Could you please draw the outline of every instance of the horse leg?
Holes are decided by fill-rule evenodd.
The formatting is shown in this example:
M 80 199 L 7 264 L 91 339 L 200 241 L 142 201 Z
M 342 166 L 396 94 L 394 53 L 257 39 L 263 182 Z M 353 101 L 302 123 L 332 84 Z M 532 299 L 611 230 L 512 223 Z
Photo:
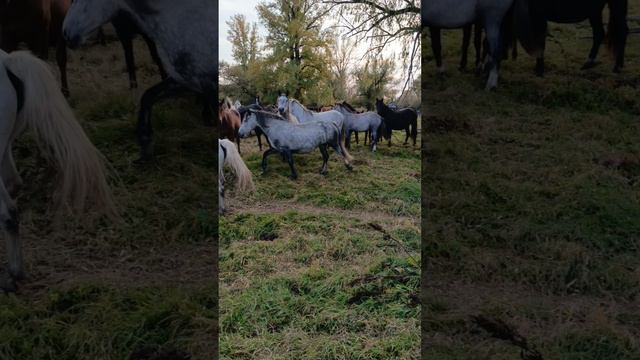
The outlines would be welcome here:
M 441 37 L 441 33 L 440 28 L 430 27 L 432 50 L 436 61 L 437 69 L 438 73 L 443 73 L 445 69 L 444 68 L 442 62 L 442 54 Z
M 486 22 L 486 33 L 487 39 L 489 43 L 490 57 L 490 70 L 489 77 L 487 81 L 485 89 L 488 90 L 492 90 L 496 88 L 498 82 L 500 61 L 502 57 L 500 42 L 501 41 L 500 36 L 500 25 L 494 22 Z
M 0 225 L 5 233 L 9 278 L 4 281 L 0 286 L 4 291 L 15 291 L 15 281 L 25 277 L 22 247 L 19 236 L 19 227 L 18 214 L 15 200 L 13 200 L 6 187 L 4 181 L 0 181 Z M 10 134 L 3 134 L 4 139 L 0 143 L 5 144 L 2 156 L 3 162 L 2 167 L 2 179 L 9 177 L 11 174 L 5 173 L 6 169 L 11 167 L 4 163 L 8 160 L 6 153 L 11 151 L 11 147 Z
M 392 130 L 390 127 L 389 132 L 388 147 L 391 147 L 392 135 Z
M 113 21 L 112 23 L 123 48 L 127 70 L 129 77 L 130 89 L 134 89 L 137 88 L 137 80 L 135 63 L 133 49 L 133 35 L 121 27 L 117 22 Z
M 329 156 L 326 143 L 319 146 L 319 148 L 322 155 L 323 161 L 322 169 L 321 167 L 320 172 L 321 175 L 325 175 L 327 174 L 328 162 Z
M 11 149 L 10 145 L 4 155 L 2 162 L 0 172 L 1 170 L 2 179 L 10 196 L 15 198 L 23 183 L 22 179 L 17 171 Z
M 360 145 L 359 144 L 359 138 L 358 131 L 354 131 L 356 144 Z M 350 135 L 348 135 L 347 137 L 349 140 L 349 144 L 350 142 Z M 349 146 L 351 145 L 347 145 L 345 146 Z
M 475 59 L 475 63 L 476 71 L 480 70 L 481 63 L 483 59 L 482 48 L 482 28 L 477 22 L 474 26 L 474 42 L 475 54 L 476 58 Z
M 56 50 L 56 58 L 60 73 L 61 77 L 61 82 L 62 86 L 61 91 L 65 97 L 69 97 L 70 95 L 67 78 L 67 54 L 66 43 L 61 36 Z
M 267 157 L 272 154 L 274 154 L 280 152 L 275 149 L 271 148 L 269 148 L 263 153 L 263 157 L 261 166 L 264 174 L 267 170 Z
M 371 135 L 370 144 L 371 150 L 372 152 L 376 152 L 377 148 L 377 131 L 375 128 L 371 130 Z
M 135 162 L 140 163 L 149 160 L 152 156 L 151 141 L 152 143 L 152 127 L 151 120 L 152 108 L 155 103 L 163 99 L 178 93 L 180 89 L 179 85 L 171 79 L 167 79 L 153 86 L 145 91 L 140 101 L 140 108 L 136 132 L 136 136 L 141 149 L 141 157 Z
M 541 42 L 540 47 L 540 51 L 536 59 L 536 63 L 535 72 L 536 76 L 540 77 L 544 76 L 545 69 L 544 60 L 544 53 L 546 45 L 546 41 L 547 27 L 548 25 L 546 21 L 544 21 L 539 24 L 540 28 L 540 33 L 545 34 L 540 40 Z
M 291 170 L 291 174 L 290 177 L 292 180 L 296 180 L 298 176 L 294 166 L 293 157 L 293 156 L 290 150 L 286 150 L 284 153 L 286 156 Z
M 260 132 L 256 131 L 256 135 L 259 148 L 259 151 L 262 151 L 261 134 Z
M 224 205 L 224 196 L 225 198 L 224 189 L 224 180 L 219 175 L 219 212 L 220 214 L 224 214 L 225 210 Z
M 145 34 L 143 32 L 141 35 L 146 43 L 153 61 L 158 67 L 161 77 L 164 81 L 168 76 L 162 64 L 160 57 L 159 57 L 156 44 Z
M 595 60 L 597 56 L 600 47 L 603 41 L 605 36 L 605 32 L 601 12 L 598 13 L 588 19 L 592 28 L 593 34 L 593 40 L 592 47 L 590 51 L 588 60 L 586 62 L 582 67 L 582 70 L 590 69 L 597 65 Z
M 345 139 L 345 147 L 348 149 L 350 149 L 350 145 L 351 137 L 352 130 L 351 129 L 347 129 Z M 357 132 L 355 132 L 356 136 L 356 140 L 357 138 Z
M 468 51 L 470 43 L 471 33 L 472 29 L 472 25 L 468 25 L 463 28 L 463 40 L 461 52 L 462 53 L 461 60 L 459 68 L 460 71 L 464 71 L 466 68 L 468 60 Z
M 408 144 L 408 140 L 410 135 L 410 130 L 408 125 L 405 129 L 406 136 L 405 140 L 404 145 L 407 145 Z
M 370 135 L 370 134 L 369 130 L 366 130 L 365 132 L 364 143 L 365 147 L 367 144 L 367 140 Z

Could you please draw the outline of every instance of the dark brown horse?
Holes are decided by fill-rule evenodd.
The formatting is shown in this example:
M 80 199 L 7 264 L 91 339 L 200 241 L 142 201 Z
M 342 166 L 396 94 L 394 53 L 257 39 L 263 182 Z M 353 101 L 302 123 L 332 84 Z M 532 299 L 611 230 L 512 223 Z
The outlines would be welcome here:
M 7 52 L 16 51 L 23 41 L 32 52 L 42 59 L 47 60 L 50 46 L 56 47 L 56 59 L 60 71 L 62 86 L 62 91 L 67 97 L 69 93 L 66 69 L 67 57 L 66 44 L 62 34 L 62 23 L 72 0 L 26 0 L 14 1 L 0 0 L 0 48 Z
M 238 111 L 229 108 L 224 100 L 219 105 L 220 134 L 220 138 L 226 138 L 237 143 L 238 148 L 238 152 L 240 152 L 240 138 L 238 134 L 238 131 L 241 125 L 241 117 Z

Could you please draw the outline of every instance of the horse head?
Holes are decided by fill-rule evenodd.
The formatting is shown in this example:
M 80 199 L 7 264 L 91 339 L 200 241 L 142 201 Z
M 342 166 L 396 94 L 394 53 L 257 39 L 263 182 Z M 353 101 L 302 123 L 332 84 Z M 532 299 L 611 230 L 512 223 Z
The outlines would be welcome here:
M 122 5 L 118 1 L 108 0 L 74 0 L 69 8 L 64 20 L 62 32 L 68 46 L 73 49 L 79 47 L 84 41 L 88 35 L 96 31 L 99 27 L 113 18 L 120 9 Z

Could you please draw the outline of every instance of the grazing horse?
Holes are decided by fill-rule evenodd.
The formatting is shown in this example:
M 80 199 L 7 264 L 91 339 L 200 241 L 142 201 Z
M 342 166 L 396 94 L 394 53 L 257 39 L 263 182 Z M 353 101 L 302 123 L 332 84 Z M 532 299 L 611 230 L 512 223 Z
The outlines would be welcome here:
M 392 130 L 400 130 L 404 129 L 406 133 L 406 136 L 404 144 L 406 145 L 410 136 L 412 137 L 414 147 L 416 145 L 417 137 L 417 113 L 414 109 L 408 108 L 397 110 L 390 109 L 383 101 L 383 99 L 376 99 L 376 108 L 379 115 L 383 118 L 385 129 L 384 134 L 388 141 L 388 146 L 391 146 Z
M 373 153 L 377 150 L 377 141 L 379 138 L 379 131 L 383 123 L 381 116 L 375 112 L 355 113 L 351 112 L 345 105 L 339 103 L 334 107 L 337 111 L 344 115 L 345 146 L 350 150 L 350 138 L 351 132 L 364 131 L 371 134 L 371 141 L 370 145 Z M 365 134 L 365 141 L 367 136 Z
M 231 109 L 224 107 L 223 102 L 219 104 L 220 137 L 221 138 L 226 138 L 236 142 L 238 147 L 238 151 L 240 151 L 240 138 L 238 135 L 238 130 L 241 124 L 241 116 L 239 112 L 235 109 Z
M 72 0 L 1 0 L 0 5 L 0 48 L 6 52 L 12 52 L 18 49 L 21 42 L 25 42 L 30 50 L 39 57 L 45 60 L 49 59 L 49 46 L 56 47 L 56 58 L 60 73 L 62 91 L 65 96 L 69 96 L 69 90 L 67 78 L 67 52 L 65 40 L 62 36 L 62 23 Z
M 21 242 L 19 236 L 19 224 L 16 200 L 18 192 L 22 184 L 22 180 L 16 168 L 12 153 L 13 141 L 26 129 L 30 129 L 36 136 L 42 151 L 59 172 L 54 199 L 56 204 L 54 218 L 59 220 L 67 208 L 80 216 L 92 207 L 114 219 L 118 217 L 110 188 L 107 182 L 104 158 L 86 136 L 82 128 L 75 119 L 73 112 L 58 88 L 57 83 L 47 64 L 25 51 L 19 51 L 8 54 L 0 50 L 0 121 L 0 226 L 4 230 L 8 260 L 8 271 L 10 278 L 0 287 L 7 291 L 15 290 L 15 281 L 25 276 Z
M 624 65 L 624 56 L 627 36 L 629 31 L 627 23 L 628 0 L 518 0 L 516 8 L 516 24 L 518 28 L 519 40 L 528 53 L 536 57 L 536 64 L 535 71 L 538 76 L 544 76 L 544 54 L 548 21 L 559 23 L 574 23 L 583 21 L 588 19 L 592 28 L 593 36 L 593 43 L 587 60 L 582 69 L 593 68 L 596 64 L 596 57 L 600 46 L 605 38 L 605 33 L 602 16 L 605 5 L 609 6 L 609 15 L 608 30 L 606 35 L 609 39 L 609 45 L 615 57 L 613 72 L 620 72 Z
M 182 94 L 186 91 L 201 94 L 205 100 L 205 109 L 203 113 L 206 123 L 213 124 L 214 107 L 217 103 L 218 59 L 217 50 L 218 39 L 216 22 L 218 18 L 218 7 L 209 0 L 185 0 L 181 1 L 165 0 L 74 0 L 64 21 L 63 32 L 70 47 L 78 47 L 89 34 L 121 12 L 126 13 L 143 33 L 147 34 L 157 47 L 159 56 L 168 77 L 159 83 L 146 90 L 141 99 L 136 133 L 141 149 L 141 162 L 149 159 L 152 155 L 151 143 L 152 139 L 151 113 L 153 105 L 162 99 Z
M 219 181 L 219 213 L 222 214 L 225 212 L 224 199 L 224 185 L 225 181 L 224 174 L 224 165 L 228 165 L 233 171 L 236 177 L 236 188 L 243 192 L 254 191 L 255 187 L 252 178 L 252 174 L 241 158 L 238 150 L 232 142 L 226 139 L 219 139 L 218 159 L 219 171 L 218 177 Z
M 515 0 L 431 0 L 423 3 L 421 9 L 421 16 L 422 26 L 430 29 L 431 34 L 432 48 L 439 70 L 442 71 L 441 53 L 440 30 L 445 29 L 464 28 L 480 21 L 484 26 L 489 46 L 489 75 L 486 85 L 487 91 L 497 87 L 502 50 L 501 44 L 504 34 L 503 23 L 509 14 Z
M 333 122 L 337 124 L 340 129 L 343 129 L 344 121 L 344 115 L 337 111 L 333 110 L 321 113 L 311 111 L 306 108 L 298 101 L 294 99 L 288 99 L 285 112 L 289 117 L 289 121 L 293 117 L 300 123 L 304 123 L 314 121 Z
M 286 121 L 278 115 L 262 111 L 251 111 L 245 118 L 239 131 L 239 135 L 244 138 L 254 129 L 259 127 L 266 135 L 271 147 L 263 153 L 262 168 L 265 173 L 267 169 L 267 157 L 272 154 L 280 153 L 287 158 L 290 167 L 292 179 L 297 179 L 297 173 L 294 166 L 293 154 L 300 153 L 308 153 L 319 147 L 323 159 L 323 164 L 319 173 L 326 176 L 329 156 L 327 147 L 331 146 L 337 153 L 343 156 L 345 165 L 349 170 L 353 169 L 351 163 L 353 159 L 345 147 L 341 139 L 341 128 L 333 121 L 320 121 L 296 124 Z

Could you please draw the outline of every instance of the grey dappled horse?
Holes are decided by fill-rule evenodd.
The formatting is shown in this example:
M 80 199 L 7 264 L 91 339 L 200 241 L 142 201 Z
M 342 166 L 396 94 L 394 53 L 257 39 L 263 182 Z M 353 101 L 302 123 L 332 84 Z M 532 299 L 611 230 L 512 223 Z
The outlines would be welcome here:
M 370 145 L 373 152 L 377 151 L 377 142 L 379 138 L 379 131 L 383 122 L 383 120 L 381 116 L 375 112 L 353 113 L 345 106 L 339 103 L 333 108 L 337 111 L 341 113 L 344 117 L 345 146 L 350 149 L 350 142 L 351 132 L 356 132 L 360 131 L 369 132 L 371 135 L 371 141 Z
M 485 88 L 489 90 L 497 87 L 502 50 L 503 36 L 503 23 L 510 13 L 515 0 L 430 0 L 423 3 L 421 9 L 421 15 L 422 27 L 429 27 L 431 34 L 433 52 L 436 58 L 441 58 L 440 29 L 449 29 L 464 28 L 479 22 L 484 26 L 489 47 L 489 76 Z
M 321 121 L 325 122 L 328 121 L 336 123 L 340 129 L 343 129 L 344 121 L 344 115 L 335 110 L 323 112 L 313 112 L 302 105 L 298 100 L 292 99 L 288 99 L 285 112 L 289 117 L 293 116 L 299 123 L 305 123 L 313 121 Z
M 151 155 L 152 134 L 151 117 L 152 106 L 159 100 L 178 95 L 186 91 L 202 94 L 206 104 L 205 121 L 215 125 L 214 116 L 214 107 L 217 103 L 218 61 L 217 48 L 218 41 L 217 32 L 218 8 L 215 1 L 205 0 L 74 0 L 66 16 L 63 26 L 63 33 L 70 47 L 78 47 L 87 36 L 109 21 L 120 12 L 125 12 L 138 27 L 143 32 L 156 44 L 158 53 L 168 77 L 158 84 L 151 87 L 142 95 L 136 135 L 141 148 L 141 160 L 147 160 Z
M 320 173 L 325 175 L 327 171 L 329 155 L 327 147 L 331 146 L 337 153 L 343 156 L 345 165 L 349 170 L 353 169 L 351 163 L 353 159 L 341 140 L 341 129 L 334 121 L 315 121 L 297 124 L 286 121 L 278 115 L 263 111 L 250 110 L 249 114 L 245 117 L 239 130 L 239 135 L 245 139 L 254 128 L 260 128 L 266 136 L 271 148 L 265 151 L 263 155 L 262 168 L 265 173 L 267 168 L 267 157 L 272 154 L 280 153 L 287 158 L 291 171 L 291 178 L 295 180 L 298 176 L 294 166 L 293 154 L 300 153 L 308 153 L 319 147 L 323 160 L 323 164 Z

